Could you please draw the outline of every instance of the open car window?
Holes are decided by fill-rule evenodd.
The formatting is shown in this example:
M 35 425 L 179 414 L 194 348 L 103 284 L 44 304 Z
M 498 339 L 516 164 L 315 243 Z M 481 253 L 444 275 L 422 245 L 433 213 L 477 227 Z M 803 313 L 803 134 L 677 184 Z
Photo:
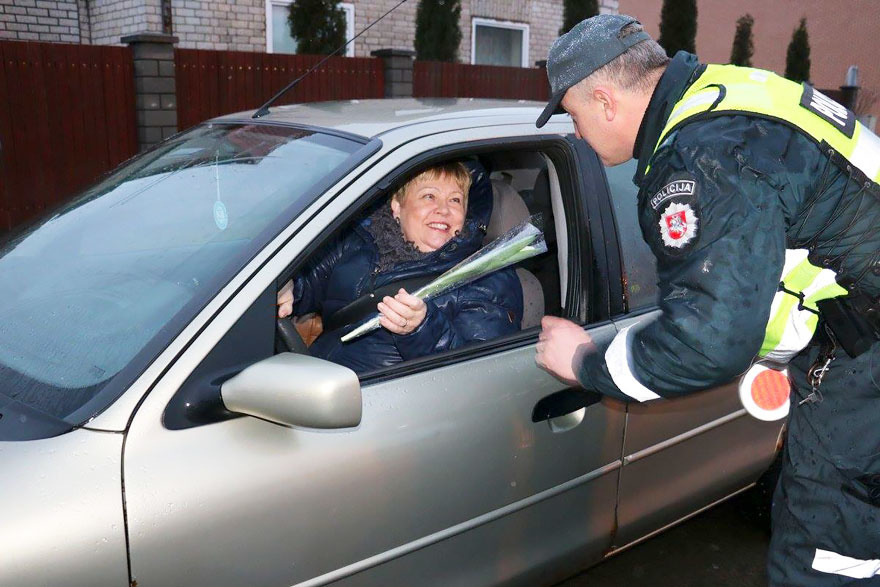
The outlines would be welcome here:
M 278 289 L 307 264 L 379 206 L 386 206 L 390 194 L 421 166 L 454 159 L 477 159 L 485 169 L 490 183 L 493 214 L 486 228 L 486 243 L 523 218 L 540 216 L 548 252 L 515 264 L 517 285 L 523 292 L 523 321 L 520 328 L 501 336 L 471 343 L 454 349 L 407 359 L 388 366 L 379 364 L 358 374 L 364 384 L 392 379 L 533 343 L 539 331 L 540 318 L 547 313 L 582 322 L 588 313 L 580 297 L 585 289 L 581 268 L 583 240 L 589 236 L 585 229 L 571 228 L 584 225 L 574 178 L 574 156 L 563 141 L 537 145 L 531 140 L 523 140 L 525 146 L 500 148 L 488 141 L 480 150 L 451 147 L 449 154 L 427 154 L 425 158 L 403 164 L 393 176 L 384 178 L 381 185 L 363 192 L 377 194 L 369 201 L 362 200 L 339 218 L 338 230 L 324 232 L 320 240 L 311 243 L 309 256 L 301 258 L 276 277 L 276 283 L 268 287 L 225 335 L 191 375 L 169 404 L 163 419 L 166 428 L 180 429 L 214 422 L 235 416 L 218 403 L 219 385 L 249 365 L 275 354 L 292 350 L 279 334 L 276 305 Z M 319 321 L 303 324 L 299 335 L 313 345 L 323 326 L 321 316 Z M 306 322 L 316 317 L 305 315 Z
M 570 266 L 578 262 L 569 248 L 566 207 L 576 200 L 570 192 L 573 188 L 560 182 L 558 165 L 567 165 L 557 157 L 556 162 L 539 148 L 493 150 L 470 157 L 477 159 L 488 175 L 491 186 L 492 212 L 482 244 L 486 245 L 521 222 L 533 219 L 541 226 L 548 252 L 520 262 L 514 266 L 516 286 L 522 293 L 522 319 L 519 328 L 496 338 L 475 341 L 454 349 L 407 359 L 398 364 L 389 365 L 377 364 L 375 368 L 360 371 L 361 378 L 367 380 L 427 367 L 424 364 L 458 360 L 510 339 L 521 340 L 535 336 L 545 314 L 572 317 L 566 307 L 567 291 L 577 276 L 571 276 Z M 301 337 L 310 345 L 314 345 L 317 338 L 323 334 L 322 322 L 328 319 L 318 311 L 295 319 Z M 379 206 L 387 205 L 388 194 L 383 194 L 363 209 L 352 212 L 352 220 L 340 230 L 343 235 L 352 231 L 355 225 Z M 375 311 L 376 301 L 370 300 L 371 316 Z M 279 345 L 278 351 L 288 350 L 284 345 Z M 325 276 L 331 283 L 334 276 Z M 278 283 L 286 282 L 285 275 Z M 404 183 L 401 177 L 396 185 Z M 341 239 L 339 233 L 332 238 Z

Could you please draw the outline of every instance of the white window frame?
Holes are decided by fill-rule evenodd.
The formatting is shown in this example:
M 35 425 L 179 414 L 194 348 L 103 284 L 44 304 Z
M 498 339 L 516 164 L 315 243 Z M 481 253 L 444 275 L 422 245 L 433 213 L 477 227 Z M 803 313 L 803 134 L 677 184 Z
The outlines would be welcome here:
M 529 24 L 510 21 L 504 21 L 481 17 L 472 17 L 471 42 L 471 64 L 475 64 L 476 32 L 477 26 L 484 26 L 519 30 L 523 32 L 523 37 L 521 61 L 520 67 L 529 67 Z
M 272 6 L 279 6 L 288 7 L 292 2 L 292 0 L 266 0 L 265 8 L 266 18 L 266 53 L 273 53 L 273 43 L 272 10 Z M 354 35 L 355 7 L 353 3 L 347 2 L 341 2 L 337 4 L 345 11 L 346 19 L 346 26 L 345 35 L 346 41 L 350 40 Z M 354 57 L 354 47 L 355 43 L 351 43 L 346 47 L 344 55 L 347 57 Z

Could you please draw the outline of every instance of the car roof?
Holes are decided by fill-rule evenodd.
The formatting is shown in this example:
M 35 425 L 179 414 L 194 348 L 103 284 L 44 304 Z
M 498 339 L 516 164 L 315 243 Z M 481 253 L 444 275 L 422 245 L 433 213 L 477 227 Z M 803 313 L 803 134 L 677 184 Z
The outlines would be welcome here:
M 398 129 L 427 122 L 471 119 L 480 119 L 482 123 L 469 120 L 465 126 L 499 123 L 505 117 L 510 122 L 534 122 L 546 104 L 542 102 L 518 100 L 497 100 L 473 98 L 409 98 L 405 99 L 377 99 L 306 103 L 272 106 L 269 114 L 259 120 L 266 122 L 274 122 L 326 128 L 370 138 Z M 250 121 L 254 111 L 246 111 L 219 117 L 212 120 L 226 122 L 246 120 Z

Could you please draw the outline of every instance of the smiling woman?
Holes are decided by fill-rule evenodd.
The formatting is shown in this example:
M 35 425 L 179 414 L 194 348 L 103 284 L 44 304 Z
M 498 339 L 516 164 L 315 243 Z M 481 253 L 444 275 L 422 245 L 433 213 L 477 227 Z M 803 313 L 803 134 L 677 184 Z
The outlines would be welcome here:
M 278 293 L 279 317 L 316 313 L 323 318 L 324 331 L 310 348 L 310 354 L 363 372 L 515 332 L 520 328 L 523 308 L 521 284 L 512 269 L 502 270 L 426 302 L 408 293 L 448 269 L 480 248 L 492 208 L 492 188 L 485 169 L 473 162 L 470 170 L 463 163 L 453 162 L 429 168 L 411 178 L 355 226 L 319 251 Z M 351 342 L 344 343 L 339 339 L 357 324 L 355 307 L 379 312 L 381 329 Z
M 455 164 L 433 167 L 421 173 L 409 181 L 392 196 L 391 204 L 392 214 L 400 225 L 405 240 L 414 244 L 417 249 L 422 252 L 436 251 L 460 231 L 463 226 L 467 207 L 467 196 L 471 182 L 469 173 L 462 163 Z

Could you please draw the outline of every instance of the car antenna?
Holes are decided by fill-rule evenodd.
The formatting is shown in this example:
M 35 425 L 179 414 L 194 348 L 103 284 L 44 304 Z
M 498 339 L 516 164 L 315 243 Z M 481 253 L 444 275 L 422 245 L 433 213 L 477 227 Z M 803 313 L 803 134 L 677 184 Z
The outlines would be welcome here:
M 318 68 L 331 57 L 334 56 L 372 27 L 402 5 L 409 0 L 401 0 L 400 2 L 374 21 L 345 43 L 330 54 L 326 56 L 302 75 L 293 81 L 272 97 L 256 111 L 252 118 L 255 119 L 263 117 L 269 113 L 269 107 L 279 98 Z

